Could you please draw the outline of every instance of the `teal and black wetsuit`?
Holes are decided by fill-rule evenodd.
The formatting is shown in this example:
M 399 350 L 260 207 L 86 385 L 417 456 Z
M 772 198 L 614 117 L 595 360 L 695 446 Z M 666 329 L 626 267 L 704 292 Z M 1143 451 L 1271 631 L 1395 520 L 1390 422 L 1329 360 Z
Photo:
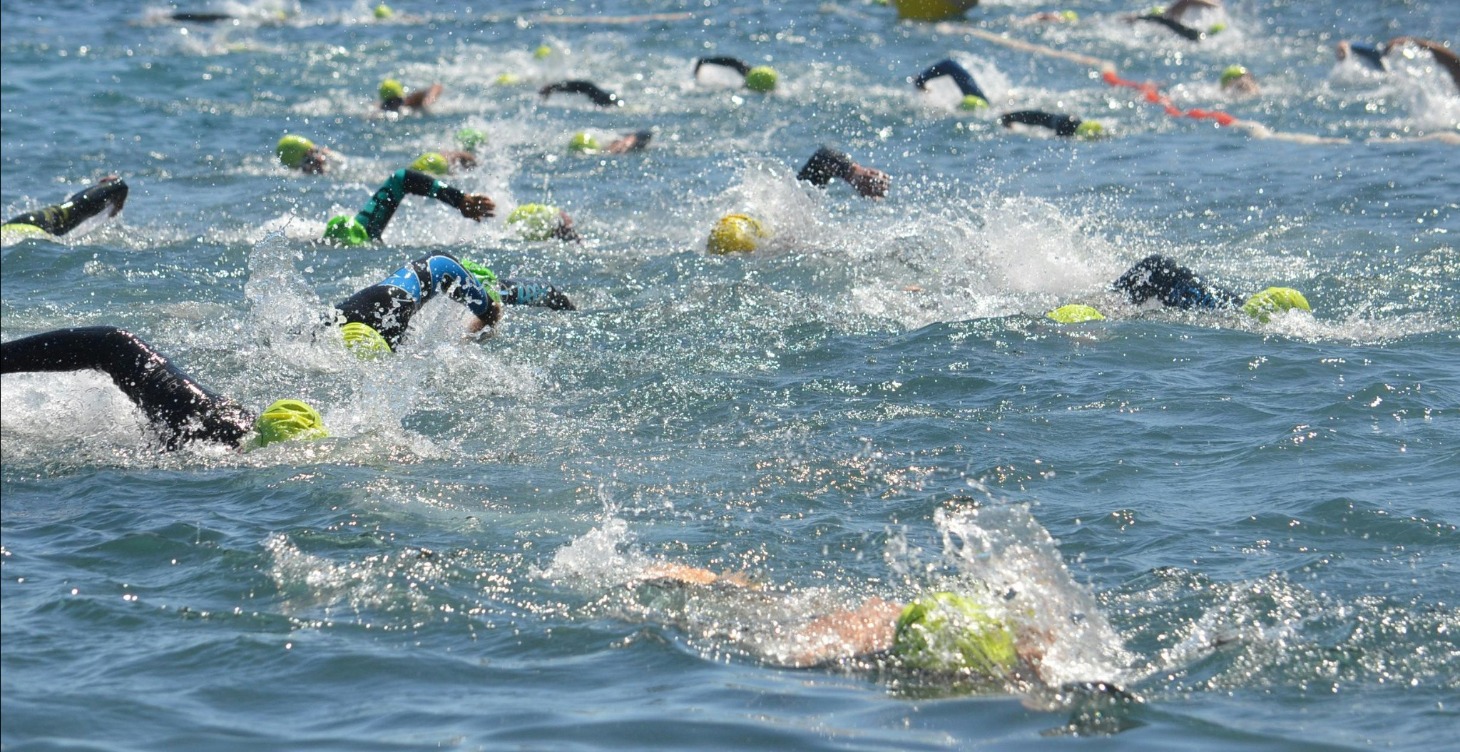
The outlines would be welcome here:
M 1 230 L 31 230 L 35 228 L 54 236 L 62 236 L 73 230 L 82 223 L 109 208 L 113 216 L 122 210 L 128 194 L 128 186 L 119 178 L 94 185 L 71 196 L 65 202 L 21 215 L 6 221 Z
M 1240 308 L 1243 304 L 1243 298 L 1234 292 L 1207 284 L 1191 270 L 1160 254 L 1152 254 L 1134 265 L 1113 283 L 1113 289 L 1123 292 L 1132 303 L 1139 305 L 1153 298 L 1165 306 L 1183 309 L 1203 308 L 1207 309 Z
M 414 260 L 387 278 L 358 292 L 336 306 L 340 315 L 336 323 L 364 323 L 379 332 L 394 351 L 404 337 L 410 320 L 423 305 L 438 294 L 443 294 L 467 307 L 477 317 L 491 325 L 500 318 L 500 309 L 475 275 L 466 270 L 455 257 L 447 253 L 437 252 Z
M 365 228 L 371 240 L 379 240 L 398 207 L 406 194 L 420 195 L 437 200 L 459 210 L 466 195 L 460 190 L 419 171 L 408 169 L 401 169 L 392 174 L 354 218 Z
M 246 408 L 230 398 L 218 395 L 203 387 L 150 345 L 130 332 L 109 325 L 57 330 L 0 343 L 0 373 L 94 370 L 106 373 L 128 398 L 139 407 L 158 433 L 167 449 L 175 449 L 189 441 L 209 441 L 237 448 L 252 429 L 254 418 Z

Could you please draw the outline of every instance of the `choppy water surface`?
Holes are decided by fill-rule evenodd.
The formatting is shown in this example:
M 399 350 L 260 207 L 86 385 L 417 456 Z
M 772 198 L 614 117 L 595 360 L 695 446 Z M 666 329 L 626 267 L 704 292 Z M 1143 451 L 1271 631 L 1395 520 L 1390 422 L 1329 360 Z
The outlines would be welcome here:
M 16 374 L 3 379 L 3 746 L 12 749 L 1017 749 L 1068 744 L 1157 749 L 1447 748 L 1460 730 L 1460 532 L 1457 158 L 1460 94 L 1427 55 L 1395 57 L 1386 75 L 1334 62 L 1332 44 L 1408 34 L 1457 42 L 1450 2 L 1231 2 L 1198 18 L 1228 29 L 1200 44 L 1118 20 L 1137 6 L 1078 1 L 1078 24 L 1025 24 L 1047 6 L 1022 0 L 973 10 L 966 25 L 900 24 L 885 6 L 848 3 L 403 3 L 383 22 L 363 2 L 214 4 L 237 22 L 176 24 L 169 7 L 77 2 L 3 7 L 3 209 L 6 217 L 57 201 L 108 172 L 126 177 L 132 196 L 119 220 L 65 239 L 8 241 L 3 249 L 3 338 L 74 325 L 115 324 L 140 333 L 210 386 L 256 408 L 285 395 L 319 404 L 334 437 L 239 455 L 203 447 L 159 454 L 138 414 L 100 374 Z M 863 662 L 809 671 L 775 667 L 788 630 L 823 611 L 975 580 L 1011 594 L 1010 616 L 1054 637 L 1044 662 L 1050 682 L 1116 681 L 1139 701 L 1042 687 L 962 687 Z M 514 308 L 501 334 L 481 345 L 458 342 L 459 309 L 428 307 L 399 357 L 365 364 L 304 333 L 321 310 L 433 248 L 560 284 L 581 304 L 576 313 Z M 357 208 L 386 175 L 470 125 L 490 134 L 478 169 L 449 181 L 497 200 L 499 217 L 476 225 L 431 202 L 409 197 L 378 247 L 350 251 L 314 245 L 328 215 Z M 1296 286 L 1315 310 L 1270 321 L 1133 308 L 1104 289 L 1130 263 L 1161 251 L 1238 290 Z M 891 195 L 880 203 L 798 185 L 793 174 L 821 142 L 894 175 Z M 1031 106 L 1101 119 L 1113 137 L 1077 143 L 999 128 L 997 113 Z M 540 200 L 563 206 L 586 238 L 582 245 L 521 242 L 501 221 L 508 208 Z M 746 573 L 761 589 L 648 590 L 631 580 L 658 560 Z M 963 113 L 951 88 L 917 94 L 906 78 L 950 55 L 970 69 L 994 100 L 992 111 Z M 776 237 L 751 257 L 709 257 L 702 246 L 714 219 L 733 210 L 761 216 Z M 447 87 L 430 115 L 387 119 L 371 112 L 376 84 L 387 76 Z M 1134 89 L 1106 86 L 1084 58 L 1110 62 L 1125 80 L 1155 83 L 1178 109 L 1223 109 L 1260 130 L 1169 116 Z M 329 176 L 290 175 L 272 157 L 283 132 L 303 133 L 345 156 Z M 691 77 L 695 57 L 728 54 L 780 70 L 777 93 L 755 96 L 718 71 Z M 619 157 L 572 157 L 564 147 L 578 129 L 608 135 L 653 127 L 647 152 Z M 561 78 L 592 78 L 628 102 L 612 112 L 534 89 Z M 1259 76 L 1261 95 L 1228 101 L 1215 81 L 1234 62 Z M 1108 321 L 1060 327 L 1040 314 L 1067 301 L 1099 305 Z

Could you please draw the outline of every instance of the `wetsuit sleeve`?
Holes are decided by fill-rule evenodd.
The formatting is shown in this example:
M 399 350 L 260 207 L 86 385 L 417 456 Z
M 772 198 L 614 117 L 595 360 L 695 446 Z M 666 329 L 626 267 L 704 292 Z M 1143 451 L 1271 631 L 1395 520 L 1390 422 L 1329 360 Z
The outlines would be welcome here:
M 918 75 L 913 82 L 918 89 L 925 89 L 928 81 L 941 76 L 948 76 L 958 87 L 962 94 L 976 96 L 987 101 L 988 98 L 978 85 L 973 77 L 963 66 L 951 59 L 945 59 L 931 66 Z
M 545 98 L 555 92 L 568 93 L 578 93 L 586 95 L 598 106 L 605 107 L 623 103 L 616 95 L 603 89 L 590 81 L 582 80 L 569 80 L 544 86 L 539 91 L 540 95 Z
M 817 150 L 797 174 L 797 179 L 810 182 L 819 187 L 824 187 L 835 178 L 848 178 L 852 173 L 854 163 L 848 155 L 842 152 L 823 146 Z
M 497 283 L 503 304 L 548 308 L 552 310 L 577 310 L 570 298 L 564 293 L 551 284 L 537 280 L 502 279 Z
M 356 216 L 356 220 L 365 228 L 372 239 L 379 240 L 398 207 L 406 194 L 421 195 L 441 201 L 459 210 L 464 200 L 464 195 L 460 190 L 433 178 L 428 174 L 414 170 L 402 169 L 394 173 L 376 192 Z
M 702 65 L 716 65 L 731 68 L 735 70 L 743 76 L 747 75 L 750 71 L 752 67 L 743 61 L 733 57 L 717 56 L 697 59 L 694 68 L 694 75 L 697 76 Z
M 1074 136 L 1082 121 L 1072 116 L 1033 110 L 1026 110 L 1013 112 L 1000 116 L 999 121 L 1005 128 L 1014 123 L 1048 128 L 1054 131 L 1058 136 Z
M 161 436 L 168 449 L 175 449 L 188 441 L 201 440 L 237 447 L 251 430 L 254 417 L 238 403 L 204 388 L 164 356 L 134 334 L 115 327 L 88 327 L 58 330 L 0 343 L 0 372 L 97 370 L 106 373 L 128 398 L 140 408 Z
M 128 195 L 128 188 L 124 181 L 115 180 L 90 187 L 73 195 L 64 203 L 51 206 L 8 220 L 4 224 L 23 224 L 38 227 L 51 235 L 60 236 L 65 235 L 87 220 L 95 216 L 114 204 L 119 210 Z
M 1206 283 L 1191 270 L 1160 254 L 1153 254 L 1139 261 L 1112 284 L 1113 288 L 1124 293 L 1133 304 L 1139 305 L 1153 298 L 1165 306 L 1187 310 L 1195 308 L 1215 309 L 1240 307 L 1244 300 L 1235 293 Z
M 492 298 L 475 275 L 466 270 L 455 257 L 445 253 L 438 253 L 412 263 L 415 267 L 429 276 L 425 293 L 421 297 L 422 304 L 437 293 L 444 293 L 451 299 L 463 305 L 481 320 L 495 321 L 496 313 Z
M 1164 26 L 1174 33 L 1190 41 L 1200 41 L 1204 34 L 1200 31 L 1160 14 L 1148 14 L 1136 17 L 1136 20 L 1151 22 Z

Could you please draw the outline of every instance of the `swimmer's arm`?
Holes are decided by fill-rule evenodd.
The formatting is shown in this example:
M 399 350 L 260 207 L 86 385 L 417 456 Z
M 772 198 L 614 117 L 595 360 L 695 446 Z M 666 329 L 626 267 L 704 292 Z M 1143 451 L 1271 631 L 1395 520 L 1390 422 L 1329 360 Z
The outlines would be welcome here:
M 786 666 L 800 668 L 813 667 L 844 659 L 884 652 L 892 647 L 896 633 L 896 623 L 903 606 L 873 596 L 855 610 L 841 610 L 817 618 L 802 628 L 796 638 L 796 648 L 789 654 L 778 658 L 776 662 Z
M 464 217 L 478 221 L 483 218 L 493 216 L 495 204 L 489 197 L 479 194 L 466 194 L 458 189 L 419 171 L 407 169 L 397 172 L 393 178 L 400 177 L 400 188 L 407 193 L 433 198 L 457 209 Z
M 404 98 L 404 105 L 408 107 L 419 109 L 425 108 L 435 102 L 439 97 L 443 89 L 443 85 L 439 83 L 434 83 L 429 88 L 412 92 Z
M 732 68 L 744 76 L 750 72 L 751 68 L 747 63 L 736 58 L 721 56 L 701 58 L 696 60 L 693 75 L 697 76 L 702 65 L 717 65 Z
M 1174 21 L 1179 21 L 1185 13 L 1195 8 L 1216 8 L 1220 7 L 1220 3 L 1214 0 L 1178 0 L 1167 8 L 1162 15 L 1167 18 Z
M 1446 70 L 1459 89 L 1460 87 L 1460 55 L 1442 44 L 1431 40 L 1406 36 L 1400 36 L 1388 41 L 1385 46 L 1386 55 L 1400 45 L 1407 43 L 1420 47 L 1429 51 L 1440 66 Z

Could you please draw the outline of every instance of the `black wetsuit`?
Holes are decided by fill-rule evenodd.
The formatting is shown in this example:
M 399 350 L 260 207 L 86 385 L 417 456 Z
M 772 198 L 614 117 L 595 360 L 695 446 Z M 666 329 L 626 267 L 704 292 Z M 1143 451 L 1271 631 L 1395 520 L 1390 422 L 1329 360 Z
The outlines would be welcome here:
M 972 95 L 988 102 L 988 98 L 978 85 L 972 76 L 963 66 L 951 59 L 945 59 L 931 66 L 919 74 L 912 83 L 920 90 L 926 89 L 927 82 L 935 78 L 946 75 L 956 84 L 963 95 L 967 96 Z
M 835 178 L 848 179 L 852 174 L 856 163 L 845 153 L 822 145 L 812 156 L 801 169 L 797 175 L 798 180 L 807 181 L 819 187 L 825 187 Z
M 1203 32 L 1160 14 L 1153 13 L 1136 17 L 1135 20 L 1151 22 L 1164 26 L 1174 33 L 1190 41 L 1199 41 L 1205 36 Z
M 20 225 L 36 227 L 51 235 L 60 236 L 72 231 L 83 222 L 95 216 L 111 206 L 113 213 L 120 211 L 128 195 L 128 187 L 123 180 L 114 180 L 92 186 L 75 194 L 62 203 L 24 214 L 4 222 L 4 226 Z
M 1160 254 L 1153 254 L 1139 261 L 1112 284 L 1113 289 L 1123 292 L 1132 303 L 1139 305 L 1150 299 L 1157 299 L 1162 305 L 1186 310 L 1196 308 L 1212 309 L 1241 307 L 1244 299 L 1236 293 L 1207 284 L 1191 270 Z
M 1082 120 L 1073 116 L 1034 110 L 1022 110 L 1001 115 L 998 122 L 1005 127 L 1010 127 L 1013 123 L 1049 128 L 1062 137 L 1070 137 L 1076 134 Z
M 547 85 L 539 90 L 540 95 L 545 98 L 554 92 L 569 93 L 580 93 L 586 95 L 598 106 L 605 107 L 623 104 L 623 100 L 619 99 L 616 95 L 601 88 L 592 82 L 584 80 L 568 80 Z
M 732 68 L 744 76 L 750 72 L 751 66 L 743 61 L 733 57 L 721 56 L 711 56 L 713 57 L 699 58 L 696 60 L 693 75 L 697 76 L 702 65 L 714 65 Z
M 140 408 L 157 431 L 168 449 L 175 449 L 188 441 L 210 441 L 237 448 L 252 429 L 254 416 L 236 401 L 216 394 L 203 387 L 136 335 L 116 327 L 98 326 L 57 330 L 5 342 L 0 347 L 1 372 L 97 370 L 108 374 L 116 385 Z

